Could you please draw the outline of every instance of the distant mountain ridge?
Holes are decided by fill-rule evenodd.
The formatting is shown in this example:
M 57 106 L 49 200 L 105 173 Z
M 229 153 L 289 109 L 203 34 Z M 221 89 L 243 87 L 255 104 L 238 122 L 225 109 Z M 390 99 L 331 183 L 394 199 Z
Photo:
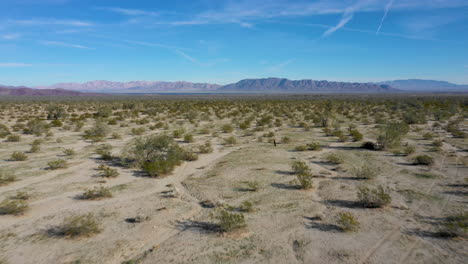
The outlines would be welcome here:
M 40 89 L 49 88 L 58 88 L 76 91 L 87 91 L 113 93 L 159 93 L 196 92 L 203 92 L 230 93 L 234 92 L 243 93 L 338 93 L 376 93 L 381 92 L 385 93 L 398 92 L 400 91 L 384 84 L 364 83 L 336 82 L 308 80 L 290 80 L 283 78 L 265 78 L 261 79 L 246 79 L 235 83 L 222 86 L 217 84 L 183 82 L 143 81 L 122 82 L 100 81 L 95 81 L 83 83 L 60 83 L 50 86 L 36 87 Z
M 444 81 L 429 80 L 413 79 L 409 79 L 407 80 L 399 80 L 379 82 L 378 84 L 382 84 L 389 85 L 396 88 L 404 91 L 425 92 L 463 92 L 461 91 L 468 92 L 468 85 L 459 85 Z
M 227 85 L 221 87 L 216 91 L 223 92 L 238 92 L 255 93 L 262 92 L 285 93 L 386 93 L 399 92 L 399 90 L 384 84 L 381 85 L 372 83 L 361 83 L 339 82 L 331 82 L 323 80 L 322 81 L 308 80 L 290 80 L 283 78 L 266 78 L 262 79 L 248 79 L 242 80 L 236 83 Z
M 57 88 L 78 91 L 112 92 L 116 93 L 123 92 L 184 92 L 207 91 L 213 91 L 222 86 L 217 84 L 199 83 L 194 83 L 182 81 L 171 82 L 159 81 L 141 81 L 119 82 L 99 80 L 83 83 L 60 83 L 49 86 L 36 87 L 36 88 L 43 89 Z
M 0 85 L 0 96 L 92 96 L 101 95 L 94 93 L 86 93 L 61 89 L 35 89 L 22 86 L 18 87 L 12 86 L 4 86 Z

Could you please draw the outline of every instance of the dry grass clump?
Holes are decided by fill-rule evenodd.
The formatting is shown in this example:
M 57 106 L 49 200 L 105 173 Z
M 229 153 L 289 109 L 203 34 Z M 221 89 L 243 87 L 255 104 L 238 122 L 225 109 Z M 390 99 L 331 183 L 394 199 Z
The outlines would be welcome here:
M 28 209 L 28 205 L 27 204 L 24 200 L 6 199 L 7 200 L 3 200 L 0 204 L 0 215 L 22 215 Z
M 80 199 L 89 200 L 97 200 L 107 198 L 111 198 L 112 196 L 111 190 L 109 188 L 101 186 L 102 187 L 95 187 L 91 189 L 86 190 L 84 193 L 79 196 Z
M 62 159 L 58 159 L 56 160 L 50 161 L 47 163 L 48 167 L 48 169 L 53 170 L 59 169 L 63 169 L 68 167 L 67 161 Z
M 17 151 L 16 151 L 12 153 L 10 157 L 10 160 L 15 161 L 24 161 L 28 159 L 27 155 L 25 153 Z
M 9 170 L 1 168 L 0 169 L 0 186 L 9 184 L 10 183 L 15 181 L 16 179 L 16 178 L 13 172 Z
M 49 229 L 49 234 L 57 236 L 61 236 L 71 238 L 84 237 L 88 237 L 96 234 L 101 232 L 101 229 L 97 220 L 91 213 L 83 215 L 76 215 L 65 219 L 63 223 L 59 226 L 55 228 Z
M 371 189 L 367 186 L 363 186 L 359 187 L 357 195 L 358 195 L 358 200 L 361 205 L 368 208 L 379 208 L 384 206 L 390 204 L 391 200 L 391 197 L 388 190 L 384 189 L 384 187 L 380 185 L 375 189 Z

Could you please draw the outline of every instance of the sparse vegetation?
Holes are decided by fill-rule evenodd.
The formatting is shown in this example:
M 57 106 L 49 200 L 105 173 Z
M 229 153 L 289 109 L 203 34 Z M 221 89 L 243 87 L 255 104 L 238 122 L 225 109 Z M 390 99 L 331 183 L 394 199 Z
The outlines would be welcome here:
M 389 204 L 391 201 L 391 197 L 388 190 L 384 189 L 384 187 L 380 185 L 376 187 L 378 188 L 372 189 L 366 186 L 363 186 L 359 187 L 357 195 L 358 195 L 358 199 L 361 205 L 365 207 L 372 208 L 382 207 Z
M 111 190 L 110 189 L 106 187 L 101 186 L 99 187 L 95 187 L 87 190 L 83 193 L 81 194 L 80 198 L 86 200 L 97 200 L 107 198 L 111 198 L 112 196 Z
M 241 213 L 234 213 L 227 211 L 229 210 L 221 209 L 217 209 L 212 216 L 213 219 L 216 220 L 218 225 L 219 225 L 220 231 L 225 232 L 231 232 L 238 229 L 245 227 L 246 225 L 244 217 L 245 216 Z
M 28 206 L 26 202 L 22 200 L 8 199 L 4 200 L 0 203 L 0 215 L 8 215 L 6 214 L 15 215 L 22 215 L 28 208 Z
M 67 164 L 66 160 L 60 159 L 56 159 L 58 160 L 53 160 L 48 162 L 47 165 L 48 165 L 48 169 L 52 170 L 61 169 L 67 168 L 68 164 Z
M 10 160 L 15 161 L 24 161 L 28 159 L 27 155 L 25 153 L 17 151 L 16 151 L 12 153 L 10 157 Z
M 71 238 L 84 237 L 88 237 L 96 234 L 101 232 L 101 229 L 97 220 L 92 214 L 86 214 L 84 215 L 77 215 L 66 218 L 62 224 L 56 228 L 49 230 L 51 234 Z
M 348 212 L 339 212 L 337 216 L 336 225 L 344 232 L 354 232 L 358 230 L 359 228 L 359 223 L 355 216 L 352 213 Z

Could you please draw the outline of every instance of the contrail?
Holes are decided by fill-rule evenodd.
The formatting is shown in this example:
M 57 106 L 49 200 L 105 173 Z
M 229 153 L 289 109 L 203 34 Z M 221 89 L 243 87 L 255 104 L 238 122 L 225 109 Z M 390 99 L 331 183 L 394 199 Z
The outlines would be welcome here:
M 392 5 L 394 1 L 395 0 L 389 0 L 389 1 L 385 7 L 385 11 L 383 16 L 381 20 L 381 22 L 376 32 L 376 34 L 379 34 L 385 20 Z

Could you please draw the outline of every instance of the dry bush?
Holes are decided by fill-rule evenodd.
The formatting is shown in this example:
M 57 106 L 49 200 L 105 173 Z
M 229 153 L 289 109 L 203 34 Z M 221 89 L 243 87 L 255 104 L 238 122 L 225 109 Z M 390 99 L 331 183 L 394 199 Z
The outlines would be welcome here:
M 83 193 L 81 194 L 79 198 L 81 199 L 88 200 L 97 200 L 105 198 L 111 198 L 112 196 L 112 194 L 109 188 L 101 186 L 99 187 L 95 187 L 87 190 Z
M 0 186 L 9 184 L 10 183 L 15 181 L 16 179 L 16 178 L 13 172 L 9 170 L 2 168 L 0 168 Z
M 63 169 L 68 167 L 67 161 L 62 159 L 58 159 L 56 160 L 50 161 L 47 163 L 48 167 L 48 169 L 53 170 L 59 169 Z
M 20 200 L 6 199 L 0 203 L 0 215 L 8 215 L 6 214 L 15 215 L 22 215 L 28 208 L 28 206 L 26 202 L 22 200 Z
M 25 153 L 16 151 L 12 153 L 10 157 L 10 160 L 15 161 L 24 161 L 28 159 L 27 155 Z
M 391 197 L 388 190 L 384 189 L 384 187 L 380 185 L 375 189 L 371 189 L 367 186 L 363 186 L 359 187 L 357 195 L 358 196 L 358 200 L 361 205 L 365 207 L 372 208 L 377 208 L 382 207 L 389 204 L 391 201 Z
M 53 235 L 67 237 L 71 238 L 82 237 L 88 237 L 96 234 L 101 232 L 101 229 L 97 220 L 91 213 L 83 215 L 77 215 L 66 218 L 62 224 L 59 227 L 49 230 L 49 233 Z

